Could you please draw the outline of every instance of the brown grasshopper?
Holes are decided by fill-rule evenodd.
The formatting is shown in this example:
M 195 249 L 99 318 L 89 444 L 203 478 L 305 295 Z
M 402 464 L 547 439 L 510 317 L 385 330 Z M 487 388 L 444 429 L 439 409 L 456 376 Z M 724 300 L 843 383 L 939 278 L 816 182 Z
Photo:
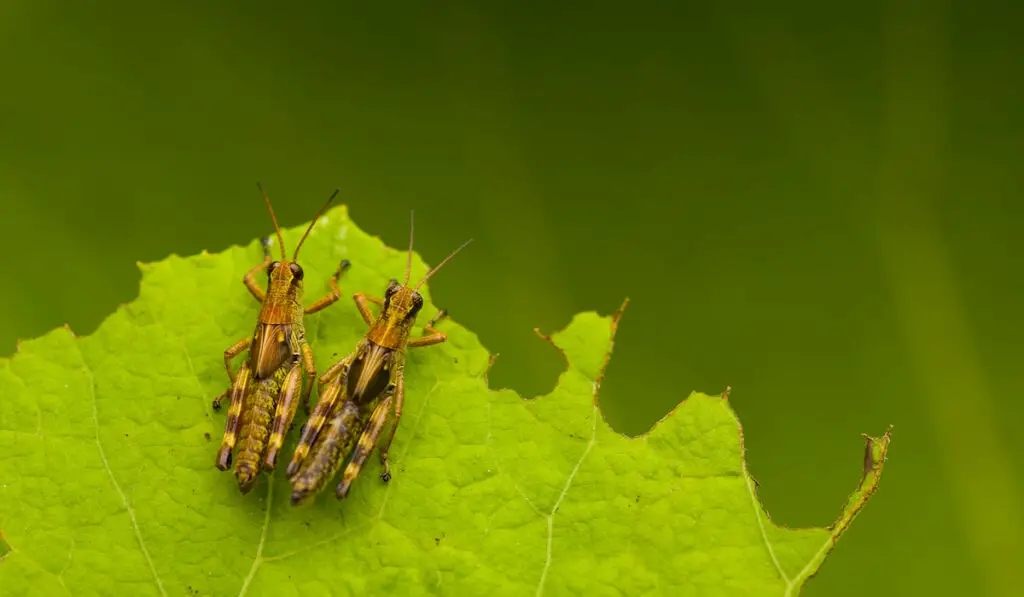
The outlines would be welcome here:
M 454 251 L 412 288 L 408 286 L 412 261 L 413 227 L 411 217 L 409 254 L 404 284 L 391 279 L 382 299 L 368 297 L 360 292 L 353 293 L 353 298 L 369 330 L 353 352 L 327 370 L 319 379 L 320 398 L 302 433 L 287 470 L 292 487 L 291 503 L 296 506 L 314 496 L 330 481 L 348 455 L 353 455 L 335 492 L 339 500 L 345 498 L 368 456 L 378 444 L 389 415 L 393 410 L 394 420 L 386 440 L 379 449 L 383 471 L 382 478 L 386 483 L 391 477 L 388 452 L 401 418 L 405 394 L 404 375 L 406 348 L 428 346 L 446 341 L 446 335 L 433 327 L 447 314 L 444 308 L 425 325 L 423 337 L 409 338 L 424 301 L 418 289 L 468 243 L 471 239 Z M 375 318 L 369 306 L 371 302 L 381 307 L 380 314 Z
M 242 494 L 250 492 L 261 469 L 274 470 L 281 445 L 296 413 L 299 393 L 303 394 L 304 409 L 309 413 L 309 397 L 316 374 L 312 351 L 305 337 L 304 315 L 317 312 L 336 302 L 341 297 L 337 281 L 350 262 L 343 260 L 329 282 L 331 293 L 306 308 L 302 304 L 304 271 L 296 260 L 301 247 L 316 222 L 339 192 L 334 192 L 316 215 L 299 242 L 291 259 L 287 259 L 282 235 L 271 204 L 262 186 L 257 183 L 272 218 L 281 252 L 280 261 L 272 261 L 269 238 L 263 238 L 264 261 L 245 274 L 243 284 L 262 305 L 254 334 L 235 343 L 224 352 L 224 362 L 231 383 L 230 388 L 213 400 L 213 408 L 219 411 L 223 398 L 231 396 L 222 444 L 216 458 L 216 467 L 223 472 L 230 467 L 237 440 L 237 456 L 233 470 Z M 247 349 L 250 354 L 237 373 L 232 371 L 232 360 Z M 268 288 L 266 292 L 255 282 L 255 275 L 264 269 L 268 270 Z M 307 378 L 303 392 L 303 372 Z

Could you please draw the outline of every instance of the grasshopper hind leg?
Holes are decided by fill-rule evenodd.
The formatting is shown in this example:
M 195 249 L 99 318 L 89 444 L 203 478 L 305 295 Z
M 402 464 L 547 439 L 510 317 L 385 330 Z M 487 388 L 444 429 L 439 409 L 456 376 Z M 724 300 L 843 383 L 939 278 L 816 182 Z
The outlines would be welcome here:
M 271 422 L 271 432 L 265 454 L 263 466 L 266 470 L 275 470 L 278 453 L 283 445 L 285 436 L 292 423 L 297 408 L 302 386 L 302 372 L 301 365 L 296 364 L 289 372 L 282 386 L 274 417 Z
M 367 458 L 376 446 L 388 417 L 389 412 L 392 407 L 393 397 L 389 397 L 377 405 L 370 417 L 369 423 L 358 441 L 351 460 L 344 471 L 342 480 L 336 488 L 336 495 L 338 499 L 344 499 L 348 494 L 352 484 L 358 476 Z
M 232 455 L 238 436 L 243 400 L 250 376 L 250 370 L 247 363 L 243 365 L 229 391 L 230 401 L 222 444 L 217 456 L 216 465 L 219 470 L 226 471 L 231 467 Z M 215 399 L 215 405 L 219 405 L 219 400 L 223 395 Z
M 381 464 L 383 469 L 381 478 L 385 483 L 391 480 L 390 464 L 388 454 L 389 449 L 391 445 L 398 427 L 403 412 L 405 390 L 404 385 L 404 376 L 400 376 L 398 380 L 396 386 L 393 405 L 394 411 L 394 418 L 390 428 L 389 433 L 385 441 L 380 444 L 379 451 Z

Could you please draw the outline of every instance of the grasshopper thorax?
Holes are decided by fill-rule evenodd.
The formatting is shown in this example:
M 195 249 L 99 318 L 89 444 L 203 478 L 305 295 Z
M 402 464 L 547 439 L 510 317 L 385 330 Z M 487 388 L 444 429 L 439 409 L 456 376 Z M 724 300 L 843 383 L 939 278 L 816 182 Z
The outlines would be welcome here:
M 418 291 L 392 279 L 385 291 L 383 307 L 374 325 L 357 351 L 348 380 L 348 394 L 358 402 L 373 399 L 389 386 L 393 370 L 394 360 L 398 353 L 403 352 L 417 316 L 423 307 L 424 299 Z
M 303 315 L 302 301 L 303 287 L 303 272 L 301 266 L 293 261 L 281 260 L 268 263 L 268 289 L 259 315 L 250 350 L 250 367 L 258 380 L 265 378 L 298 354 L 299 349 L 296 343 L 295 333 L 301 335 Z

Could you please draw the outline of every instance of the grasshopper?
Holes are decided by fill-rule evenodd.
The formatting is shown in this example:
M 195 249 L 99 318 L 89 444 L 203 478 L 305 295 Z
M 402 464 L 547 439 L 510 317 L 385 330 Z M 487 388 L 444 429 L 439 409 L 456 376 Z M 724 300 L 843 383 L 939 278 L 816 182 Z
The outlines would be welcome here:
M 316 374 L 312 351 L 305 337 L 304 315 L 317 312 L 336 302 L 342 296 L 336 282 L 350 263 L 344 259 L 329 281 L 331 292 L 306 308 L 302 304 L 304 271 L 296 260 L 299 250 L 316 222 L 339 192 L 334 192 L 316 215 L 300 240 L 291 259 L 287 259 L 282 235 L 270 201 L 261 184 L 257 183 L 273 221 L 281 253 L 281 260 L 272 261 L 269 238 L 262 239 L 264 261 L 246 273 L 242 283 L 262 305 L 254 333 L 230 346 L 224 353 L 224 364 L 231 383 L 229 389 L 213 400 L 213 408 L 218 411 L 225 396 L 230 398 L 224 435 L 216 460 L 217 469 L 225 471 L 231 466 L 233 450 L 238 449 L 233 472 L 243 495 L 251 490 L 261 469 L 273 470 L 285 436 L 295 415 L 300 392 L 307 414 L 309 410 L 309 396 Z M 235 374 L 232 369 L 232 360 L 248 349 L 248 358 Z M 268 288 L 265 292 L 256 282 L 255 275 L 267 269 Z M 303 373 L 307 379 L 303 392 Z
M 401 418 L 405 394 L 404 373 L 407 348 L 428 346 L 444 342 L 448 337 L 434 326 L 448 314 L 444 308 L 424 326 L 424 335 L 414 338 L 409 337 L 424 301 L 418 289 L 473 239 L 468 240 L 449 255 L 414 287 L 409 287 L 413 240 L 413 224 L 411 215 L 409 253 L 404 284 L 391 279 L 382 299 L 370 297 L 360 292 L 353 293 L 353 299 L 369 330 L 353 352 L 329 368 L 318 380 L 319 400 L 302 432 L 301 437 L 286 471 L 292 486 L 291 505 L 304 503 L 317 494 L 330 480 L 350 453 L 351 459 L 336 490 L 337 499 L 345 498 L 369 455 L 378 444 L 389 415 L 393 412 L 394 420 L 386 439 L 379 449 L 383 472 L 381 477 L 386 483 L 391 477 L 388 452 Z M 381 306 L 380 314 L 374 317 L 369 303 Z

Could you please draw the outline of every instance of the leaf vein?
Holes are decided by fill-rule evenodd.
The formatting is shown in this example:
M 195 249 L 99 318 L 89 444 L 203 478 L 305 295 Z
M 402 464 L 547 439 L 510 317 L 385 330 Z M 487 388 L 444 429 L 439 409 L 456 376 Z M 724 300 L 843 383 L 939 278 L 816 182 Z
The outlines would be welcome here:
M 761 536 L 771 559 L 782 579 L 787 584 L 786 595 L 788 595 L 793 582 L 788 577 L 782 567 L 768 538 L 764 522 L 764 518 L 761 513 L 761 506 L 755 491 L 752 478 L 746 471 L 746 466 L 744 463 L 744 468 L 746 479 L 746 483 Z
M 491 455 L 493 464 L 498 474 L 507 478 L 515 490 L 522 498 L 536 513 L 542 517 L 546 516 L 529 498 L 515 480 L 504 472 L 501 466 L 500 461 L 491 451 L 492 427 L 492 402 L 488 401 L 488 430 L 486 438 L 486 444 L 488 451 Z
M 260 566 L 264 560 L 262 555 L 266 543 L 271 515 L 273 502 L 274 484 L 274 473 L 271 473 L 267 479 L 268 488 L 265 509 L 264 521 L 260 539 L 253 562 L 239 592 L 239 597 L 243 597 L 246 593 Z
M 785 597 L 792 595 L 794 588 L 799 588 L 807 577 L 814 569 L 815 563 L 819 563 L 824 553 L 826 553 L 835 537 L 834 535 L 830 535 L 828 539 L 824 542 L 822 546 L 808 562 L 805 566 L 796 576 L 793 580 L 788 582 L 784 596 Z
M 552 559 L 552 553 L 554 516 L 565 497 L 574 479 L 582 464 L 596 442 L 597 422 L 599 415 L 597 405 L 595 400 L 592 411 L 592 431 L 591 436 L 584 450 L 569 476 L 547 519 L 547 552 L 546 559 L 536 593 L 538 597 L 542 594 Z M 595 381 L 595 396 L 597 391 L 597 385 Z
M 118 483 L 113 473 L 100 438 L 100 429 L 98 415 L 98 407 L 95 381 L 92 371 L 85 365 L 83 369 L 89 380 L 89 386 L 92 402 L 93 419 L 95 431 L 95 438 L 100 457 L 107 474 L 115 490 L 120 497 L 131 522 L 135 536 L 145 560 L 152 574 L 161 595 L 166 597 L 167 593 L 159 576 L 141 533 L 139 525 L 133 509 L 126 495 Z M 84 354 L 81 354 L 84 362 Z

